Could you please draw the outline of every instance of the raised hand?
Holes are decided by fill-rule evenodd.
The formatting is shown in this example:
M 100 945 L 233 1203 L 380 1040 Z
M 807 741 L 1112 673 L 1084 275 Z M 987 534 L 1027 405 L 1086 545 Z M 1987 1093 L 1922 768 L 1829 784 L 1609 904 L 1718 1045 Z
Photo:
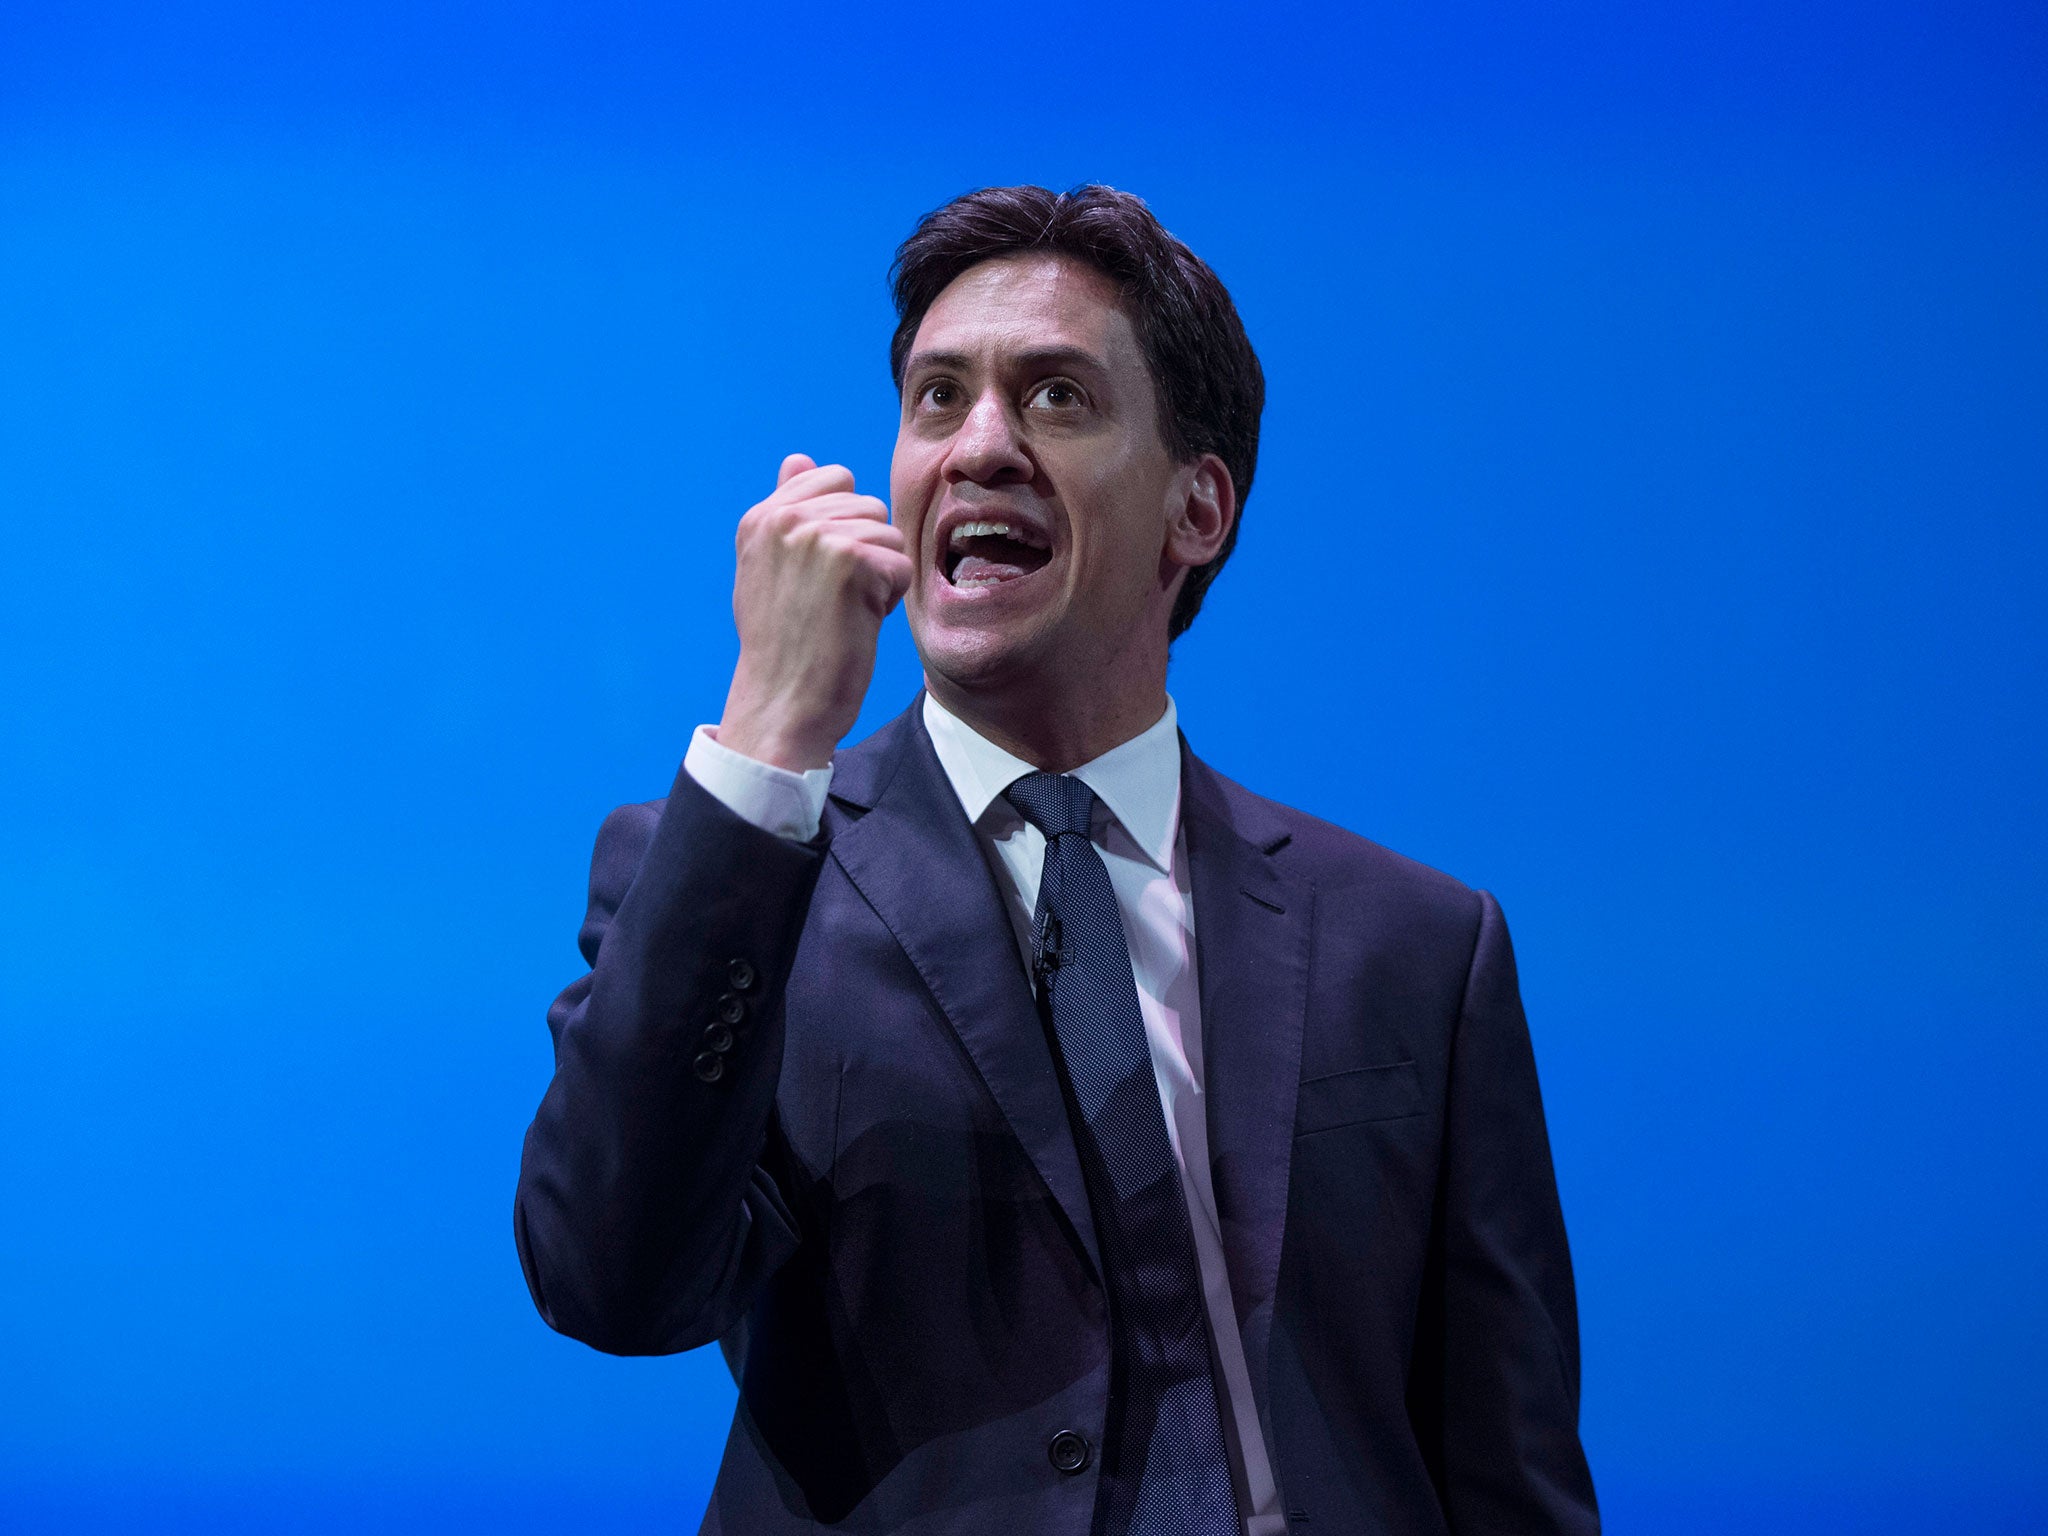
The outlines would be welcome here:
M 784 458 L 775 491 L 742 516 L 736 537 L 734 613 L 742 648 L 717 734 L 721 744 L 761 761 L 797 771 L 824 766 L 858 714 L 873 672 L 880 624 L 908 588 L 913 570 L 903 536 L 889 521 L 889 507 L 879 498 L 855 493 L 852 471 L 838 465 L 818 466 L 804 454 Z

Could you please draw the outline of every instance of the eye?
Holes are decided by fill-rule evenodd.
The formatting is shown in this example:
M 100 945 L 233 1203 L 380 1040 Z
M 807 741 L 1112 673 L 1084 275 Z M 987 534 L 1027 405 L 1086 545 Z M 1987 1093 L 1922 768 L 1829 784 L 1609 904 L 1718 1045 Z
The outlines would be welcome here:
M 945 411 L 957 407 L 964 395 L 956 381 L 941 378 L 925 384 L 916 398 L 919 409 Z
M 1085 404 L 1085 398 L 1075 384 L 1065 379 L 1051 379 L 1039 384 L 1026 401 L 1027 408 L 1070 411 Z

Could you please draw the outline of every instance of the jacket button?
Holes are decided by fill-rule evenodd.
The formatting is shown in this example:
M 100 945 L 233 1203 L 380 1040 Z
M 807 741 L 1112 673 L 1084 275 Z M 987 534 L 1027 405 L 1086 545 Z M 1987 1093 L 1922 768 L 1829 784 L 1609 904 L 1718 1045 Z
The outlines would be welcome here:
M 1091 1458 L 1091 1447 L 1084 1437 L 1072 1430 L 1062 1430 L 1054 1435 L 1048 1445 L 1048 1456 L 1054 1468 L 1063 1474 L 1071 1475 L 1081 1473 L 1088 1465 Z
M 734 990 L 742 992 L 750 990 L 757 980 L 757 974 L 753 965 L 744 958 L 735 958 L 728 965 L 728 982 Z
M 727 1025 L 736 1026 L 745 1018 L 746 1006 L 744 1000 L 734 993 L 729 992 L 720 996 L 715 1006 L 717 1018 Z
M 705 1050 L 721 1055 L 731 1051 L 735 1038 L 732 1029 L 723 1023 L 715 1021 L 705 1029 L 701 1038 L 701 1043 Z
M 693 1068 L 695 1075 L 701 1080 L 707 1083 L 716 1082 L 722 1077 L 725 1065 L 723 1057 L 711 1051 L 704 1051 L 694 1059 Z

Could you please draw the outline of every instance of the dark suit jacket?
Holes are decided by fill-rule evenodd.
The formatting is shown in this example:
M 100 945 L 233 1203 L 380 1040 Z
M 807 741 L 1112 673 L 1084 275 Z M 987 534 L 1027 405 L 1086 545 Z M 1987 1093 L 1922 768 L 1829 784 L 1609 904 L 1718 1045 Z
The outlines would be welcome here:
M 741 1394 L 703 1530 L 745 1536 L 818 1531 L 1088 1536 L 1098 1463 L 1064 1474 L 1047 1455 L 1061 1430 L 1101 1443 L 1110 1381 L 1104 1297 L 1084 1187 L 1050 1050 L 994 878 L 914 709 L 839 757 L 820 837 L 805 846 L 754 829 L 680 773 L 668 799 L 614 811 L 598 836 L 581 947 L 592 967 L 551 1009 L 557 1068 L 526 1139 L 514 1223 L 528 1286 L 547 1323 L 602 1350 L 641 1355 L 721 1343 Z M 1292 1528 L 1306 1533 L 1595 1532 L 1598 1518 L 1577 1432 L 1578 1360 L 1573 1280 L 1508 934 L 1494 900 L 1345 831 L 1249 794 L 1183 747 L 1183 820 L 1192 871 L 1213 1180 L 1247 1365 Z M 713 1082 L 698 1074 L 722 1012 L 742 1018 Z

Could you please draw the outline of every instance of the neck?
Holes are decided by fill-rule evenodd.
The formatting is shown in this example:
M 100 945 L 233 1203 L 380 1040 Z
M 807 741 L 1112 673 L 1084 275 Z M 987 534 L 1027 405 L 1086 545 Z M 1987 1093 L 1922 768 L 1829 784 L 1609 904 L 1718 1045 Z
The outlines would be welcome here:
M 1155 660 L 1123 657 L 1093 677 L 1065 679 L 1062 686 L 1040 678 L 1011 678 L 997 686 L 965 687 L 928 669 L 926 676 L 927 691 L 949 712 L 993 743 L 1044 772 L 1065 773 L 1102 755 L 1154 726 L 1165 710 L 1165 646 Z

